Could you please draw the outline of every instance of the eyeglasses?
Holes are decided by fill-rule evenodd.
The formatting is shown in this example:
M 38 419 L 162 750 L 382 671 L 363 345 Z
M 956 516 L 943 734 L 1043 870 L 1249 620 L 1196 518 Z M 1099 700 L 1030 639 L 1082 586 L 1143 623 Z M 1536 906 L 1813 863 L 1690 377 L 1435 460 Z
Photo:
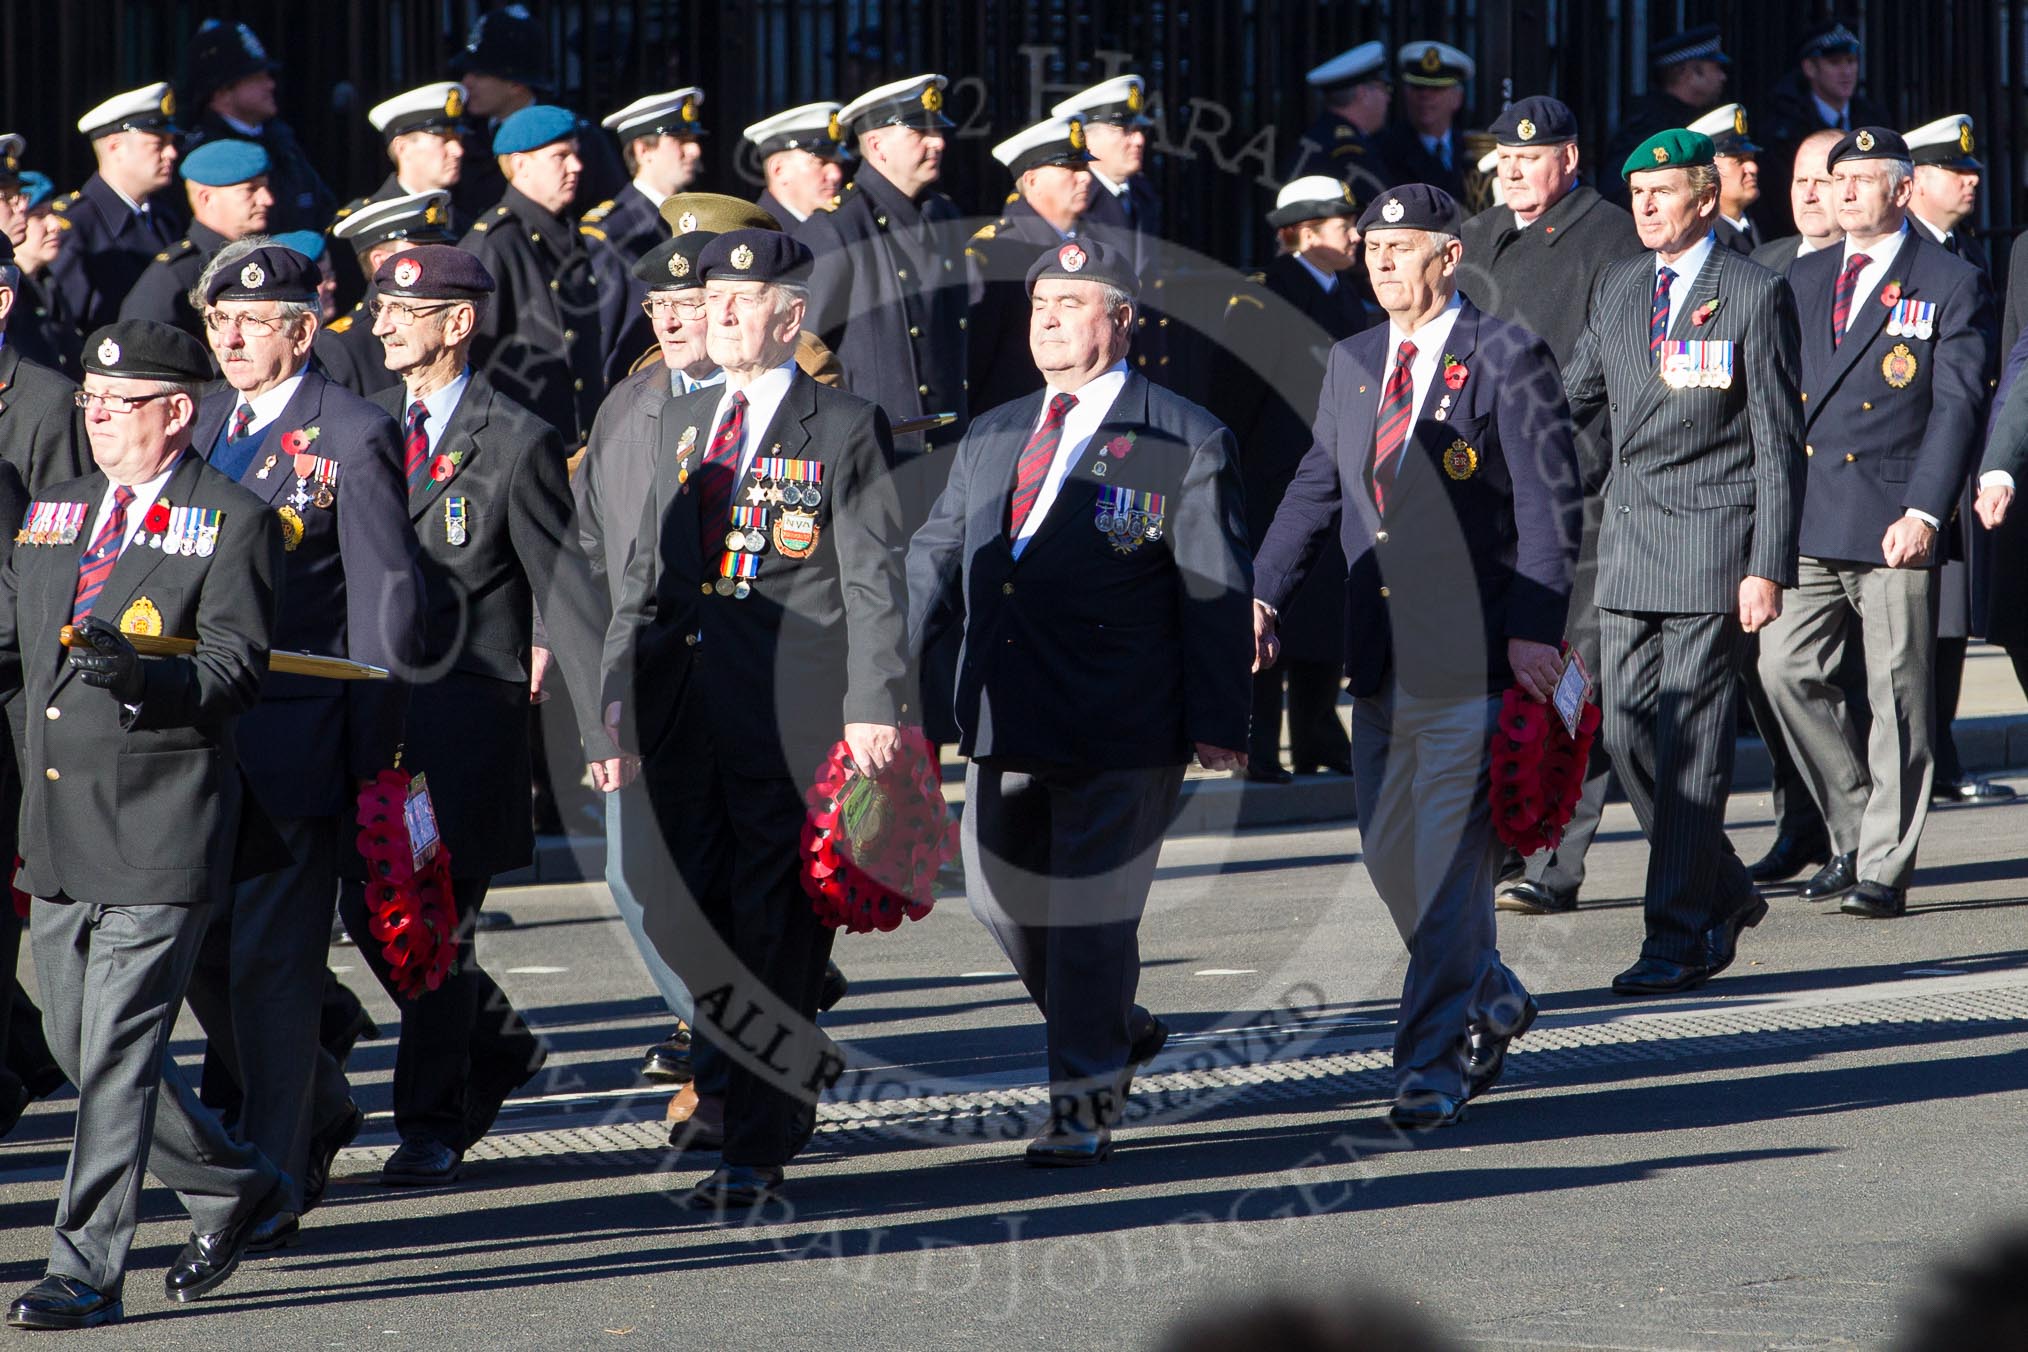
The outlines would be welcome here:
M 370 317 L 375 323 L 383 314 L 397 327 L 408 327 L 418 318 L 437 313 L 461 302 L 454 301 L 419 307 L 400 302 L 390 302 L 377 300 L 368 303 L 367 310 Z
M 95 407 L 102 408 L 111 414 L 122 415 L 127 414 L 153 401 L 171 396 L 176 391 L 164 391 L 142 396 L 126 396 L 78 390 L 73 395 L 72 400 L 76 408 L 87 411 Z
M 706 313 L 707 305 L 703 299 L 658 297 L 642 301 L 640 305 L 643 312 L 652 318 L 660 318 L 672 314 L 688 319 L 700 317 Z
M 205 329 L 214 334 L 224 334 L 236 325 L 245 336 L 259 338 L 273 335 L 293 323 L 295 316 L 262 317 L 239 314 L 229 314 L 214 310 L 206 313 L 204 319 Z

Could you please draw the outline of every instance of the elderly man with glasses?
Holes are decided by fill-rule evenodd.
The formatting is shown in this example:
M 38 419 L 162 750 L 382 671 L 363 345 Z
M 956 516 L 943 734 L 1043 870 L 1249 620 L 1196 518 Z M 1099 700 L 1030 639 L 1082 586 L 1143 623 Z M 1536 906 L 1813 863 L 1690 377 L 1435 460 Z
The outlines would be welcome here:
M 283 530 L 286 600 L 276 619 L 276 643 L 285 649 L 347 658 L 396 672 L 393 680 L 343 682 L 297 675 L 272 675 L 243 723 L 243 769 L 294 858 L 291 866 L 241 884 L 215 915 L 199 952 L 189 999 L 212 1044 L 203 1087 L 206 1101 L 222 1108 L 239 1136 L 276 1161 L 298 1185 L 289 1204 L 254 1237 L 257 1250 L 293 1242 L 300 1216 L 318 1205 L 333 1157 L 357 1135 L 362 1120 L 338 1063 L 319 1044 L 323 972 L 339 875 L 365 876 L 353 844 L 358 787 L 396 762 L 407 704 L 406 681 L 419 649 L 420 591 L 394 424 L 385 412 L 325 378 L 309 361 L 317 320 L 318 268 L 297 251 L 257 235 L 228 245 L 208 265 L 197 287 L 212 352 L 227 381 L 199 404 L 192 443 L 211 465 L 260 499 Z
M 97 470 L 37 495 L 0 580 L 0 697 L 19 696 L 38 715 L 25 721 L 19 886 L 31 895 L 31 941 L 51 1049 L 79 1092 L 74 1143 L 58 1201 L 47 1276 L 12 1302 L 7 1321 L 18 1328 L 67 1329 L 116 1322 L 144 1171 L 172 1189 L 192 1216 L 193 1233 L 164 1278 L 168 1299 L 198 1298 L 230 1277 L 259 1225 L 291 1204 L 292 1185 L 256 1147 L 234 1139 L 203 1109 L 168 1055 L 169 1038 L 209 918 L 229 903 L 233 882 L 286 859 L 257 804 L 245 794 L 236 751 L 238 724 L 263 685 L 285 556 L 280 525 L 265 505 L 189 451 L 209 359 L 198 341 L 162 323 L 123 320 L 88 337 L 79 401 Z M 194 640 L 191 653 L 142 661 L 126 632 Z M 66 657 L 59 632 L 69 625 L 80 639 Z

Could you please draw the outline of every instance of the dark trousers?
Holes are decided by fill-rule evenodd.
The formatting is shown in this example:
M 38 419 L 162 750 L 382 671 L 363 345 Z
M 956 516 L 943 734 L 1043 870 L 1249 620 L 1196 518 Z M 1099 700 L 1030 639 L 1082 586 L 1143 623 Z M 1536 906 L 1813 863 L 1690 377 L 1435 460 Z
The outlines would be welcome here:
M 1707 960 L 1706 929 L 1750 904 L 1756 893 L 1724 831 L 1724 812 L 1731 784 L 1736 736 L 1736 702 L 1744 636 L 1736 614 L 1657 614 L 1601 610 L 1603 730 L 1617 774 L 1651 846 L 1644 896 L 1647 932 L 1642 955 L 1695 966 Z
M 1769 701 L 1758 670 L 1759 635 L 1743 636 L 1744 646 L 1740 671 L 1741 693 L 1755 729 L 1770 757 L 1772 776 L 1771 793 L 1778 833 L 1804 840 L 1829 841 L 1829 832 L 1822 814 L 1808 788 Z
M 730 774 L 712 743 L 708 720 L 693 710 L 679 710 L 668 733 L 645 751 L 643 775 L 655 830 L 627 832 L 630 876 L 651 876 L 646 857 L 664 849 L 679 885 L 643 899 L 645 933 L 698 1001 L 694 1032 L 725 1051 L 725 1165 L 782 1167 L 804 1147 L 815 1127 L 816 1092 L 791 1076 L 755 1069 L 768 1058 L 740 1038 L 769 1040 L 755 1030 L 769 1025 L 796 1039 L 821 1037 L 815 1027 L 817 999 L 835 933 L 819 922 L 801 885 L 799 841 L 807 810 L 800 787 L 790 779 Z M 742 993 L 713 1002 L 708 995 L 730 983 L 757 986 L 777 1007 L 748 1013 L 754 1004 Z
M 539 1053 L 541 1045 L 490 975 L 478 963 L 474 933 L 490 879 L 454 879 L 453 893 L 459 925 L 457 969 L 435 990 L 408 1000 L 389 985 L 389 966 L 368 925 L 363 884 L 346 879 L 340 890 L 340 916 L 363 956 L 401 1012 L 401 1024 L 392 1089 L 395 1124 L 401 1137 L 427 1136 L 460 1151 L 476 1142 L 466 1115 L 466 1089 L 476 1083 L 521 1083 Z
M 1285 661 L 1254 675 L 1249 755 L 1250 764 L 1262 767 L 1280 765 L 1280 743 L 1285 689 L 1291 764 L 1302 772 L 1318 767 L 1343 767 L 1349 763 L 1349 738 L 1336 712 L 1343 681 L 1342 665 L 1332 662 Z
M 293 859 L 287 867 L 237 884 L 228 903 L 215 908 L 200 946 L 187 997 L 209 1040 L 206 1069 L 226 1076 L 237 1104 L 235 1135 L 257 1148 L 289 1176 L 295 1189 L 290 1208 L 301 1211 L 300 1187 L 312 1131 L 345 1115 L 351 1100 L 346 1078 L 318 1041 L 332 905 L 337 894 L 334 818 L 277 818 L 274 823 Z
M 1111 1095 L 1134 1039 L 1149 1028 L 1153 1016 L 1135 1001 L 1139 974 L 1138 928 L 1155 872 L 1162 837 L 1174 816 L 1183 777 L 1182 766 L 1122 769 L 1026 765 L 1016 768 L 988 759 L 969 766 L 961 840 L 971 908 L 1003 949 L 1045 1020 L 1053 1115 L 1058 1126 L 1088 1129 L 1107 1123 L 1118 1108 Z
M 1961 696 L 1968 641 L 1965 637 L 1939 637 L 1936 642 L 1933 676 L 1933 693 L 1931 745 L 1935 770 L 1934 781 L 1938 786 L 1953 784 L 1964 778 L 1964 771 L 1952 734 L 1952 724 L 1956 716 Z

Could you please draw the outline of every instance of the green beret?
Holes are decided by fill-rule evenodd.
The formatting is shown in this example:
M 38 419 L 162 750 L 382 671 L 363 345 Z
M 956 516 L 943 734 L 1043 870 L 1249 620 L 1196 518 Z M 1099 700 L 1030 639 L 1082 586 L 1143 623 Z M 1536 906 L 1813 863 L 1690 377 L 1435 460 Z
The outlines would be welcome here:
M 1690 167 L 1698 165 L 1709 165 L 1714 162 L 1715 146 L 1711 138 L 1701 133 L 1683 129 L 1671 129 L 1657 133 L 1641 143 L 1622 165 L 1622 178 L 1627 179 L 1639 171 Z

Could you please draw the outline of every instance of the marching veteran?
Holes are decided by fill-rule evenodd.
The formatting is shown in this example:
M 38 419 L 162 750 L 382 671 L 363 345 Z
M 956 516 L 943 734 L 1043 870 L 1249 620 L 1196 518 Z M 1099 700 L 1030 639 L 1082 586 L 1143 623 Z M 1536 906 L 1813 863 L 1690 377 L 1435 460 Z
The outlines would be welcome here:
M 257 1148 L 233 1139 L 194 1094 L 168 1054 L 169 1040 L 205 927 L 238 878 L 286 860 L 239 772 L 236 725 L 262 689 L 283 566 L 282 529 L 267 506 L 189 452 L 199 387 L 210 378 L 210 356 L 196 339 L 157 321 L 120 321 L 89 336 L 80 401 L 97 470 L 37 495 L 0 582 L 0 695 L 27 702 L 18 886 L 31 894 L 31 941 L 49 1045 L 78 1094 L 73 1148 L 59 1196 L 47 1275 L 10 1305 L 13 1326 L 65 1330 L 121 1319 L 121 1292 L 144 1170 L 172 1189 L 192 1216 L 193 1233 L 164 1278 L 170 1300 L 194 1300 L 230 1277 L 259 1224 L 290 1205 L 292 1185 Z M 188 655 L 142 660 L 122 630 L 196 640 Z M 68 624 L 85 640 L 66 656 L 58 634 Z
M 1334 526 L 1348 564 L 1346 656 L 1354 703 L 1352 753 L 1365 864 L 1409 952 L 1394 1049 L 1397 1126 L 1425 1128 L 1454 1124 L 1502 1072 L 1507 1045 L 1533 1022 L 1536 1004 L 1497 952 L 1493 888 L 1502 853 L 1491 823 L 1489 750 L 1505 690 L 1514 685 L 1539 702 L 1553 694 L 1578 546 L 1582 499 L 1569 421 L 1550 348 L 1533 333 L 1485 313 L 1458 294 L 1460 207 L 1441 188 L 1413 183 L 1382 192 L 1358 219 L 1367 271 L 1388 321 L 1335 345 L 1329 358 L 1308 453 L 1286 492 L 1256 559 L 1254 597 L 1261 666 L 1275 660 L 1277 611 L 1296 591 Z
M 1679 129 L 1656 133 L 1637 146 L 1621 167 L 1644 251 L 1612 265 L 1596 279 L 1585 327 L 1564 378 L 1575 418 L 1603 417 L 1616 455 L 1605 484 L 1595 600 L 1600 612 L 1603 737 L 1651 848 L 1645 890 L 1646 933 L 1639 961 L 1613 979 L 1615 993 L 1640 996 L 1692 990 L 1733 962 L 1740 930 L 1757 924 L 1768 910 L 1724 833 L 1724 807 L 1731 786 L 1739 670 L 1746 638 L 1774 621 L 1797 574 L 1796 534 L 1803 470 L 1796 305 L 1783 279 L 1716 241 L 1719 183 L 1710 137 Z
M 1034 1166 L 1087 1166 L 1105 1160 L 1135 1071 L 1162 1050 L 1168 1027 L 1134 1000 L 1139 976 L 1138 930 L 1159 851 L 1193 753 L 1207 769 L 1243 769 L 1250 701 L 1247 538 L 1233 435 L 1204 410 L 1128 369 L 1138 279 L 1125 252 L 1094 241 L 1067 241 L 1035 258 L 1028 271 L 1031 358 L 1046 387 L 983 415 L 958 445 L 949 483 L 909 547 L 910 645 L 915 652 L 952 626 L 962 631 L 955 713 L 968 766 L 962 848 L 972 908 L 1003 948 L 1046 1021 L 1051 1121 L 1025 1152 Z
M 236 1108 L 237 1134 L 272 1158 L 298 1184 L 289 1209 L 255 1240 L 262 1247 L 292 1238 L 300 1215 L 318 1204 L 332 1157 L 358 1133 L 362 1119 L 336 1061 L 318 1045 L 323 972 L 341 866 L 360 868 L 353 849 L 357 787 L 395 764 L 407 705 L 406 682 L 420 647 L 420 591 L 395 427 L 387 413 L 324 377 L 311 362 L 318 268 L 299 252 L 256 235 L 225 246 L 199 282 L 205 330 L 227 385 L 205 396 L 198 409 L 192 444 L 219 471 L 261 499 L 282 527 L 285 550 L 284 602 L 276 615 L 276 647 L 359 661 L 398 673 L 394 679 L 340 682 L 294 674 L 272 675 L 242 722 L 244 772 L 294 858 L 292 865 L 241 884 L 212 917 L 193 976 L 189 999 L 209 1038 L 219 1084 L 207 1063 L 205 1099 Z
M 646 506 L 606 643 L 607 716 L 614 742 L 639 754 L 655 831 L 628 829 L 624 845 L 668 851 L 686 895 L 642 896 L 648 933 L 696 997 L 698 1028 L 733 1061 L 726 1090 L 722 1165 L 689 1193 L 692 1205 L 720 1210 L 756 1206 L 780 1189 L 784 1168 L 812 1135 L 816 1096 L 842 1063 L 813 1024 L 833 933 L 818 921 L 798 879 L 805 790 L 841 735 L 858 767 L 877 775 L 892 760 L 907 707 L 900 527 L 886 415 L 867 400 L 819 385 L 794 363 L 812 259 L 809 249 L 786 233 L 742 227 L 715 236 L 693 265 L 705 280 L 707 349 L 726 379 L 668 400 L 659 418 L 675 439 L 655 461 Z

